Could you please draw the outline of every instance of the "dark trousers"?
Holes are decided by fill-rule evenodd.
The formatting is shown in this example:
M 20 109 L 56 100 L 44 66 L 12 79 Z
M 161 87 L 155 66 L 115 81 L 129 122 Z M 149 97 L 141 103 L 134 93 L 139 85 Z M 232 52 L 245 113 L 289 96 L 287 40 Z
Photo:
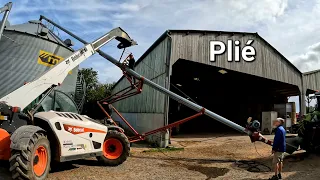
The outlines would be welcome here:
M 136 82 L 135 78 L 131 75 L 129 74 L 127 74 L 129 78 L 130 78 L 132 83 L 135 84 Z M 134 72 L 134 68 L 130 67 L 130 70 L 131 68 Z

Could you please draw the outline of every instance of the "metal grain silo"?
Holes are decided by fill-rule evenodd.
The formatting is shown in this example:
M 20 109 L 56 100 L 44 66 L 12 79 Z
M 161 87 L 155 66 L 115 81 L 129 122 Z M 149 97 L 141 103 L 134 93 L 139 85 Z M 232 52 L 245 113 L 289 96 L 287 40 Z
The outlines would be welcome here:
M 16 25 L 7 25 L 4 30 L 3 35 L 0 41 L 0 97 L 3 97 L 21 86 L 26 82 L 29 82 L 39 76 L 47 70 L 61 61 L 73 53 L 73 49 L 69 47 L 73 44 L 69 41 L 63 41 L 56 35 L 41 23 L 41 21 L 29 21 L 28 23 Z M 78 67 L 77 67 L 71 71 L 59 89 L 67 94 L 72 96 L 75 92 L 76 83 L 77 81 Z
M 0 97 L 2 97 L 21 86 L 26 82 L 31 81 L 62 60 L 66 57 L 72 54 L 73 50 L 55 34 L 42 25 L 40 21 L 29 21 L 28 23 L 6 27 L 0 42 L 0 71 L 1 75 L 0 82 Z M 73 70 L 70 73 L 63 83 L 60 89 L 65 92 L 70 93 L 74 93 L 75 89 L 78 67 Z

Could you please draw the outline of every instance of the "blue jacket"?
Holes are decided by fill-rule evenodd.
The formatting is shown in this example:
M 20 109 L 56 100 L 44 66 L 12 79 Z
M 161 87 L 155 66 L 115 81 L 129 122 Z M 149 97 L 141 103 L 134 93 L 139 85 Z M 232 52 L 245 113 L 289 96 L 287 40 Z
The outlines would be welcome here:
M 284 128 L 281 125 L 276 128 L 275 135 L 272 148 L 274 151 L 281 152 L 285 152 L 286 150 L 286 132 Z

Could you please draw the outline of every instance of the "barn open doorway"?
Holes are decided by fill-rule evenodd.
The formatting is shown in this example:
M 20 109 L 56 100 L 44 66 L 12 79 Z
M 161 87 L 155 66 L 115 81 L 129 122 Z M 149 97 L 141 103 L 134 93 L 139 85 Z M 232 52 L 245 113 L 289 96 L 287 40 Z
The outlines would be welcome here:
M 172 76 L 170 77 L 171 85 L 170 90 L 218 114 L 244 127 L 249 116 L 261 121 L 261 111 L 271 111 L 274 104 L 287 102 L 289 96 L 295 96 L 299 94 L 299 90 L 297 86 L 292 85 L 256 76 L 217 67 L 180 59 L 172 67 Z M 204 115 L 179 126 L 179 134 L 198 133 L 212 133 L 235 132 L 234 130 L 221 123 Z M 185 118 L 196 113 L 195 111 L 185 106 L 180 104 L 174 100 L 170 99 L 169 104 L 169 123 Z

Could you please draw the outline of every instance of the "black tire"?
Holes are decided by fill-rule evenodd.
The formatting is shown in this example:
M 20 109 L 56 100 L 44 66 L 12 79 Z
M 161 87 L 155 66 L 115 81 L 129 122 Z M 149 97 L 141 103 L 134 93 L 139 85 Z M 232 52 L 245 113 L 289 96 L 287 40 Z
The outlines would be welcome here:
M 120 149 L 116 147 L 115 147 L 114 143 L 108 143 L 107 145 L 107 140 L 111 140 L 116 141 L 120 144 L 121 143 L 122 148 L 121 155 L 117 156 L 117 158 L 115 158 L 111 159 L 104 155 L 100 156 L 97 157 L 98 161 L 104 165 L 109 166 L 117 166 L 121 164 L 126 161 L 130 154 L 130 144 L 128 139 L 125 134 L 115 130 L 110 130 L 106 136 L 105 140 L 103 146 L 102 144 L 103 153 L 107 151 L 104 150 L 108 147 L 112 148 L 113 151 L 116 151 Z
M 49 173 L 50 169 L 51 155 L 50 144 L 46 136 L 42 133 L 35 133 L 29 141 L 29 143 L 26 150 L 11 150 L 11 158 L 9 159 L 10 165 L 10 169 L 9 169 L 12 174 L 12 178 L 15 179 L 19 179 L 38 180 L 42 180 L 46 179 Z M 40 147 L 44 149 L 45 149 L 46 155 L 43 156 L 47 157 L 47 162 L 45 165 L 45 169 L 41 176 L 37 176 L 34 170 L 34 165 L 39 157 L 35 156 L 36 150 Z

